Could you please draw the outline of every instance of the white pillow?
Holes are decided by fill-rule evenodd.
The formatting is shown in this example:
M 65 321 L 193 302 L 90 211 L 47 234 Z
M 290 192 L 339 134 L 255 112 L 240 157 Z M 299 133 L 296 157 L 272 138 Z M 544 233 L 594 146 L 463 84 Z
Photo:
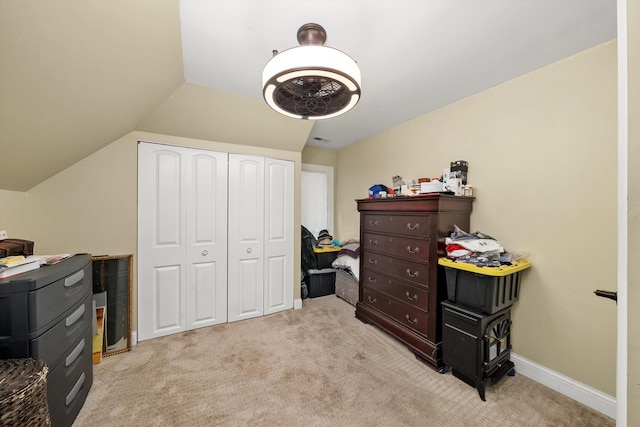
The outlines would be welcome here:
M 339 255 L 332 263 L 333 268 L 349 268 L 353 274 L 357 281 L 359 279 L 359 258 L 353 258 L 349 256 L 345 255 Z

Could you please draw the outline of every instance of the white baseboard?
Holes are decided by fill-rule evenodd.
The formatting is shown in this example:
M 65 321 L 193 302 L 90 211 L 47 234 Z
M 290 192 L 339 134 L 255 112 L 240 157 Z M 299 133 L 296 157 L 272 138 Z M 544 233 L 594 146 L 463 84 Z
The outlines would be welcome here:
M 583 404 L 614 419 L 616 418 L 616 399 L 595 389 L 556 372 L 511 352 L 511 361 L 514 363 L 516 372 L 550 388 Z
M 294 309 L 301 309 L 302 307 L 302 299 L 294 299 Z
M 131 334 L 131 345 L 133 346 L 137 344 L 137 331 L 132 331 Z

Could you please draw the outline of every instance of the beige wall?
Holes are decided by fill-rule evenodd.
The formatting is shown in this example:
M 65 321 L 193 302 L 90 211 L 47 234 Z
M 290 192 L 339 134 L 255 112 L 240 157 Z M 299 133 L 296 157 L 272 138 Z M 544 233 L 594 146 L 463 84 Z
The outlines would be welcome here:
M 0 230 L 5 230 L 10 238 L 18 238 L 30 240 L 27 235 L 26 226 L 26 208 L 25 203 L 26 193 L 22 192 L 4 190 L 0 190 Z
M 616 327 L 616 304 L 593 295 L 595 289 L 615 289 L 617 252 L 616 195 L 616 160 L 617 142 L 616 119 L 616 43 L 609 42 L 426 115 L 342 150 L 338 153 L 336 227 L 340 236 L 357 235 L 358 216 L 354 199 L 366 197 L 369 186 L 378 183 L 391 185 L 391 177 L 398 174 L 406 178 L 439 176 L 450 161 L 462 159 L 469 162 L 469 180 L 476 192 L 470 231 L 481 231 L 497 237 L 509 251 L 528 253 L 533 267 L 524 274 L 520 299 L 513 309 L 513 351 L 521 356 L 615 397 Z
M 294 161 L 295 175 L 294 203 L 295 211 L 294 260 L 294 278 L 299 278 L 300 264 L 300 211 L 299 204 L 300 153 L 176 137 L 139 132 L 132 132 L 32 189 L 26 193 L 27 228 L 30 236 L 36 243 L 36 253 L 71 253 L 86 252 L 96 255 L 134 254 L 133 330 L 137 328 L 137 313 L 135 265 L 137 261 L 137 143 L 141 140 L 228 152 L 266 156 Z M 299 283 L 293 283 L 295 299 L 300 297 Z
M 302 152 L 302 163 L 326 166 L 333 167 L 335 168 L 337 163 L 337 151 L 335 150 L 326 149 L 307 145 L 304 148 Z
M 640 162 L 640 2 L 627 0 L 628 54 L 628 181 L 629 188 L 628 203 L 628 299 L 627 325 L 628 333 L 628 357 L 627 409 L 629 426 L 640 426 L 640 406 L 636 403 L 640 401 L 640 332 L 640 313 L 638 309 L 640 305 L 640 252 L 640 170 L 637 166 Z

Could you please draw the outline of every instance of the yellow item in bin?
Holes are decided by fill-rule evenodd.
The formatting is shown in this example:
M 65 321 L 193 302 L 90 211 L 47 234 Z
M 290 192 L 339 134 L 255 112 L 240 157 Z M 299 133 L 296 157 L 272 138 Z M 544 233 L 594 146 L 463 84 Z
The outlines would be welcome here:
M 498 267 L 480 267 L 470 263 L 462 262 L 456 262 L 453 260 L 446 258 L 439 258 L 438 263 L 443 266 L 480 274 L 491 276 L 506 276 L 531 267 L 529 260 L 520 260 L 512 263 L 512 265 L 502 265 Z
M 341 248 L 337 246 L 331 246 L 327 247 L 314 247 L 313 249 L 314 253 L 321 253 L 332 252 L 336 252 L 340 251 Z

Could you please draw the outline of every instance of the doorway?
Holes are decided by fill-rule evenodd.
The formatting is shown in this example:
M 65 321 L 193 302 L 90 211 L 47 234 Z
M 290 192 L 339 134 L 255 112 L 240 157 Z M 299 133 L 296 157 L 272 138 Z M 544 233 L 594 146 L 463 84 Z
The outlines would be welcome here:
M 328 230 L 330 234 L 335 234 L 334 225 L 334 194 L 333 190 L 334 178 L 334 168 L 329 166 L 306 164 L 303 163 L 301 177 L 301 217 L 302 225 L 306 227 L 316 238 L 322 229 Z

